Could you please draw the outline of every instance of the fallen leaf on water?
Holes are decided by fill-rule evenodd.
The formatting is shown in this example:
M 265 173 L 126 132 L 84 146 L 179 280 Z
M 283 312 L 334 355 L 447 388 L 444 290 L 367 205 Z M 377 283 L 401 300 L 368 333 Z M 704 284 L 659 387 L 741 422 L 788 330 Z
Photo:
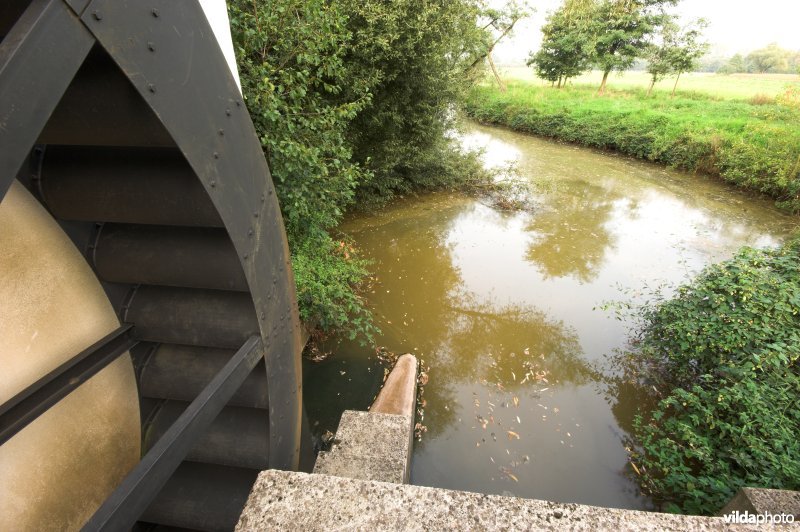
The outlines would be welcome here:
M 511 370 L 512 378 L 515 382 L 516 380 L 516 376 L 513 370 L 512 372 Z
M 560 411 L 558 407 L 555 407 L 552 409 L 554 413 L 558 413 Z
M 632 467 L 637 474 L 637 475 L 641 475 L 640 471 L 639 470 L 635 464 L 636 463 L 630 462 Z
M 509 439 L 520 439 L 520 437 L 516 432 L 509 430 L 507 432 Z
M 517 423 L 520 424 L 521 424 L 521 421 L 519 416 L 516 416 Z
M 544 392 L 550 389 L 548 388 L 550 387 L 547 387 L 542 389 L 541 388 L 540 392 Z
M 519 398 L 516 396 L 514 396 L 512 400 L 513 402 L 515 407 L 517 407 L 519 404 Z
M 517 477 L 512 473 L 507 473 L 507 476 L 516 482 L 518 482 L 519 481 Z

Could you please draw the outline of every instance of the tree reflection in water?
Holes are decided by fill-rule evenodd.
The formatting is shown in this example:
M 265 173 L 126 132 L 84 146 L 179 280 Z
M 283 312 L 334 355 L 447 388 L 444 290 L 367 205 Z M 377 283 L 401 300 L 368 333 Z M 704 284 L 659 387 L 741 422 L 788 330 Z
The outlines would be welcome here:
M 615 246 L 615 239 L 607 224 L 614 210 L 615 197 L 602 187 L 582 182 L 568 188 L 571 192 L 558 202 L 558 208 L 543 211 L 532 217 L 526 230 L 536 235 L 527 250 L 526 259 L 539 266 L 545 278 L 556 278 L 573 276 L 583 283 L 594 280 L 603 264 L 606 255 Z

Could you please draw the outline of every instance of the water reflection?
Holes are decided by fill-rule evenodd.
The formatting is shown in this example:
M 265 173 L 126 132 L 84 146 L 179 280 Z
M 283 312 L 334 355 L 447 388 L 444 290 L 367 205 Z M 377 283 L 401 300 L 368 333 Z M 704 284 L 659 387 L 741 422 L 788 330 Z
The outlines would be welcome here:
M 417 484 L 628 508 L 648 508 L 650 503 L 637 492 L 622 442 L 641 397 L 621 385 L 607 403 L 601 383 L 610 377 L 593 369 L 626 341 L 629 324 L 595 309 L 600 302 L 626 297 L 641 298 L 644 285 L 664 284 L 664 293 L 709 262 L 724 259 L 742 245 L 777 244 L 795 223 L 763 202 L 753 200 L 713 182 L 625 159 L 538 140 L 507 131 L 476 127 L 466 141 L 488 145 L 499 165 L 514 157 L 523 176 L 552 182 L 540 198 L 542 208 L 532 213 L 502 213 L 469 198 L 440 194 L 402 201 L 376 214 L 353 218 L 343 226 L 373 262 L 377 281 L 369 299 L 384 333 L 379 343 L 394 352 L 413 352 L 431 367 L 424 422 L 430 429 L 414 449 L 412 481 Z M 305 367 L 306 405 L 318 432 L 334 428 L 343 408 L 367 409 L 380 385 L 382 372 L 372 350 L 342 341 L 331 360 Z
M 615 245 L 615 238 L 606 225 L 613 213 L 618 196 L 613 193 L 606 193 L 602 187 L 588 183 L 578 183 L 571 186 L 572 194 L 558 203 L 558 209 L 549 208 L 532 218 L 526 229 L 535 236 L 526 253 L 527 260 L 539 266 L 545 277 L 561 277 L 572 276 L 581 282 L 588 282 L 594 279 L 603 263 L 607 254 Z

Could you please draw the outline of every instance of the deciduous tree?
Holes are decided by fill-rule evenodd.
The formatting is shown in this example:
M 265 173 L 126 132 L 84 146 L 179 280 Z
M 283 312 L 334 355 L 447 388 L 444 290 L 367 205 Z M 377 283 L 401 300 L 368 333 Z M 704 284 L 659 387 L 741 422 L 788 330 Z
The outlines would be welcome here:
M 780 47 L 775 43 L 770 43 L 767 47 L 756 50 L 747 55 L 746 60 L 751 70 L 757 73 L 776 72 L 783 72 L 788 71 L 788 64 L 791 52 Z
M 651 81 L 646 95 L 650 95 L 655 84 L 660 80 L 670 75 L 676 75 L 676 79 L 672 94 L 674 95 L 680 75 L 695 68 L 700 57 L 704 55 L 708 49 L 708 43 L 702 40 L 702 33 L 708 24 L 704 19 L 698 19 L 681 28 L 677 23 L 674 17 L 663 20 L 647 49 L 646 56 L 648 63 L 647 70 L 651 76 Z
M 530 55 L 527 64 L 534 67 L 538 76 L 543 79 L 556 83 L 559 87 L 571 77 L 579 75 L 589 69 L 594 52 L 594 39 L 592 18 L 595 5 L 593 0 L 567 0 L 561 7 L 549 15 L 546 23 L 542 28 L 543 39 L 540 49 Z
M 665 19 L 664 8 L 669 5 L 675 5 L 678 0 L 599 0 L 594 14 L 595 36 L 594 62 L 604 73 L 598 93 L 604 93 L 609 74 L 613 71 L 623 71 L 631 66 L 636 59 L 642 55 L 648 44 L 648 38 Z
M 703 40 L 703 32 L 708 26 L 708 22 L 701 18 L 692 22 L 675 34 L 671 48 L 670 59 L 672 70 L 676 75 L 676 80 L 671 94 L 674 96 L 681 74 L 692 71 L 696 66 L 698 61 L 709 50 L 709 43 Z

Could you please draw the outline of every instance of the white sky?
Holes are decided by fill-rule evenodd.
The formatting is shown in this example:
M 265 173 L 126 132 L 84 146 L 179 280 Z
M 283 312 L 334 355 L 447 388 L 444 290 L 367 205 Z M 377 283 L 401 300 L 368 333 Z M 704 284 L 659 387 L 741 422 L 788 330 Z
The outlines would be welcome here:
M 673 10 L 687 20 L 702 17 L 709 21 L 709 26 L 705 33 L 708 40 L 712 45 L 712 53 L 731 55 L 738 52 L 746 53 L 775 41 L 784 48 L 800 50 L 800 0 L 682 0 Z M 548 12 L 554 10 L 561 4 L 561 0 L 529 0 L 529 4 L 536 9 L 536 13 L 529 19 L 521 23 L 515 30 L 513 38 L 498 44 L 494 56 L 497 63 L 524 63 L 530 51 L 538 49 L 541 39 L 540 29 Z M 505 0 L 492 0 L 493 5 L 503 5 Z

